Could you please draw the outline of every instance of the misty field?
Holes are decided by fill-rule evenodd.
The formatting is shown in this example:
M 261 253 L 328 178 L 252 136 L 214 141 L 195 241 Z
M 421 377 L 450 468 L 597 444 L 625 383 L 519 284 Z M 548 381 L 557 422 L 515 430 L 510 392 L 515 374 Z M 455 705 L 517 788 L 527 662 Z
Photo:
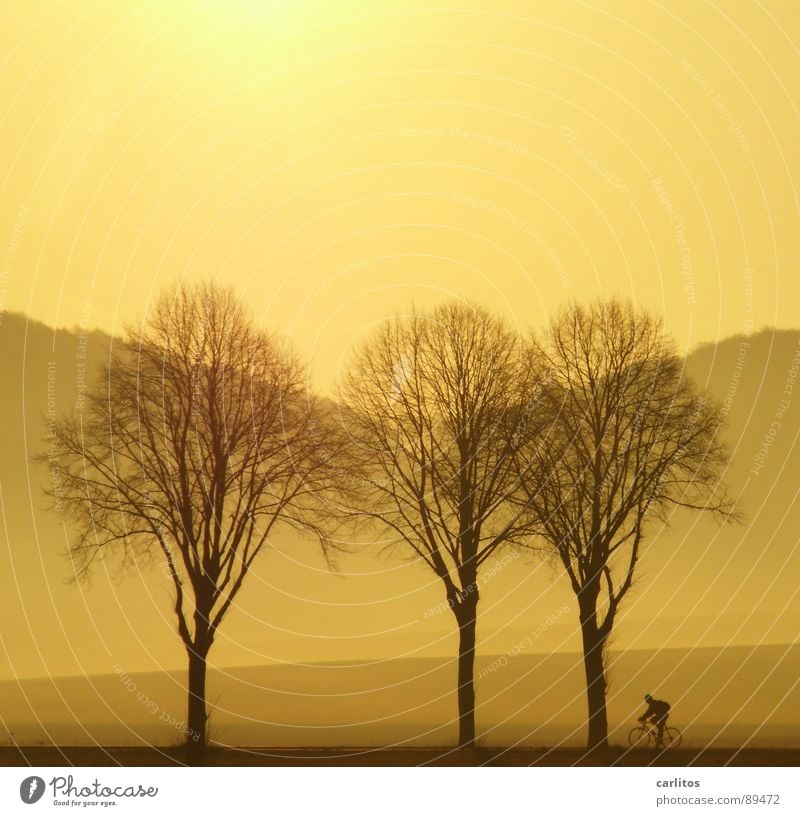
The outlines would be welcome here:
M 329 751 L 339 751 L 354 761 L 417 764 L 411 757 L 441 755 L 441 761 L 463 762 L 466 755 L 451 753 L 457 737 L 456 711 L 450 688 L 456 670 L 452 660 L 431 658 L 360 663 L 253 666 L 210 670 L 208 691 L 214 701 L 210 721 L 211 738 L 219 746 L 272 746 L 268 751 L 300 762 L 318 753 L 327 761 L 345 761 Z M 744 757 L 796 757 L 800 744 L 800 708 L 796 681 L 800 670 L 800 646 L 637 650 L 610 653 L 611 681 L 609 700 L 612 748 L 626 745 L 628 732 L 641 712 L 641 691 L 667 681 L 674 692 L 671 723 L 682 729 L 686 763 L 699 754 L 711 765 L 745 745 Z M 182 735 L 168 720 L 185 721 L 184 672 L 52 678 L 0 683 L 4 722 L 23 752 L 46 757 L 60 745 L 73 757 L 102 755 L 101 745 L 112 746 L 126 764 L 176 756 Z M 581 660 L 578 652 L 547 655 L 523 655 L 501 661 L 497 656 L 480 655 L 477 664 L 479 750 L 500 761 L 526 765 L 532 760 L 558 764 L 577 761 L 585 744 L 585 706 Z M 625 763 L 649 761 L 646 756 L 623 754 Z M 215 754 L 223 764 L 235 761 L 227 752 Z

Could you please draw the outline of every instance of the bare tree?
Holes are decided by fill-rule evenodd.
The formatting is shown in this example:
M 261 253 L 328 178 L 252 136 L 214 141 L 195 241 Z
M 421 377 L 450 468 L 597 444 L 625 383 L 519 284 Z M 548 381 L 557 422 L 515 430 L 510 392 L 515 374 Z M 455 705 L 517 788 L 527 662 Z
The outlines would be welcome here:
M 577 596 L 587 685 L 589 748 L 607 746 L 606 677 L 604 653 L 621 603 L 632 584 L 641 554 L 648 519 L 666 520 L 671 508 L 705 509 L 725 518 L 733 512 L 719 479 L 728 457 L 718 435 L 722 414 L 686 379 L 682 361 L 664 335 L 660 321 L 626 303 L 614 300 L 567 308 L 555 320 L 549 333 L 547 385 L 541 391 L 540 414 L 549 417 L 547 432 L 528 438 L 517 451 L 526 505 L 539 521 L 541 534 L 554 549 Z
M 86 399 L 85 411 L 58 422 L 56 432 L 64 495 L 77 531 L 71 550 L 78 576 L 87 574 L 94 561 L 106 552 L 123 554 L 122 566 L 131 568 L 139 558 L 155 553 L 173 587 L 177 629 L 188 656 L 188 744 L 192 760 L 200 762 L 206 742 L 206 664 L 215 636 L 251 568 L 278 525 L 285 524 L 320 533 L 311 520 L 311 510 L 325 470 L 314 428 L 314 402 L 306 389 L 303 367 L 285 346 L 256 327 L 231 291 L 208 284 L 177 286 L 163 294 L 140 329 L 130 329 Z
M 530 535 L 531 518 L 506 500 L 519 486 L 512 453 L 516 434 L 531 423 L 525 415 L 525 401 L 535 388 L 537 377 L 536 354 L 499 320 L 480 308 L 453 302 L 424 313 L 415 312 L 392 319 L 358 349 L 342 385 L 340 409 L 352 442 L 347 509 L 382 528 L 391 543 L 399 542 L 427 565 L 442 582 L 446 601 L 459 629 L 458 685 L 459 745 L 471 747 L 475 739 L 475 700 L 473 676 L 480 567 L 502 545 L 512 545 Z

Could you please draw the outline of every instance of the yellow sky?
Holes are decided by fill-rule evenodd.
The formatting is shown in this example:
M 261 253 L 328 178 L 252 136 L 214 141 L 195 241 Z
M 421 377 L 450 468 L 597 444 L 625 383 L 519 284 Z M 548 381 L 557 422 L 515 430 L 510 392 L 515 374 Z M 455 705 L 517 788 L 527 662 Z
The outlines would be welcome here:
M 796 327 L 799 139 L 797 70 L 800 9 L 785 0 L 715 4 L 480 0 L 474 3 L 371 0 L 252 2 L 212 0 L 54 3 L 4 3 L 0 25 L 0 143 L 4 160 L 0 178 L 0 297 L 4 306 L 58 325 L 90 324 L 113 332 L 142 314 L 154 292 L 176 276 L 215 276 L 238 287 L 264 323 L 291 335 L 327 387 L 351 342 L 375 321 L 409 303 L 466 295 L 500 309 L 522 326 L 540 323 L 564 299 L 620 291 L 663 313 L 682 347 L 768 324 Z
M 98 327 L 114 333 L 144 313 L 151 298 L 176 277 L 215 277 L 236 287 L 263 323 L 290 336 L 310 363 L 318 385 L 330 389 L 352 343 L 394 310 L 456 296 L 484 302 L 522 327 L 541 324 L 566 299 L 624 293 L 662 314 L 681 347 L 770 326 L 799 326 L 798 224 L 800 7 L 791 0 L 696 2 L 449 0 L 301 0 L 297 2 L 20 0 L 0 6 L 0 308 L 25 312 L 51 325 Z M 118 585 L 102 574 L 93 588 L 63 586 L 65 530 L 40 507 L 38 475 L 26 469 L 48 355 L 59 353 L 59 398 L 69 403 L 73 336 L 54 351 L 41 342 L 0 356 L 6 384 L 25 381 L 26 401 L 8 400 L 29 435 L 0 464 L 1 502 L 11 520 L 2 534 L 3 617 L 11 633 L 0 652 L 0 676 L 109 670 L 124 646 L 126 666 L 184 665 L 165 585 L 140 586 L 141 577 Z M 797 629 L 795 490 L 795 444 L 786 431 L 770 461 L 776 484 L 751 479 L 748 526 L 719 530 L 707 520 L 675 527 L 659 552 L 684 556 L 663 581 L 658 560 L 647 561 L 615 646 L 794 642 Z M 292 541 L 260 564 L 214 650 L 222 664 L 454 650 L 456 631 L 448 616 L 425 616 L 442 599 L 441 586 L 419 565 L 400 560 L 344 559 L 335 577 L 310 544 L 295 552 Z M 479 652 L 505 653 L 572 595 L 547 562 L 509 568 L 483 592 Z M 743 430 L 735 483 L 743 484 L 785 385 L 758 391 L 771 345 L 746 368 L 731 412 Z M 536 651 L 579 648 L 574 608 L 536 643 Z M 729 348 L 716 390 L 724 395 L 738 370 Z M 780 380 L 796 352 L 791 338 L 774 365 Z M 766 562 L 733 557 L 742 540 Z M 30 630 L 32 610 L 44 621 Z M 34 540 L 43 556 L 28 556 Z

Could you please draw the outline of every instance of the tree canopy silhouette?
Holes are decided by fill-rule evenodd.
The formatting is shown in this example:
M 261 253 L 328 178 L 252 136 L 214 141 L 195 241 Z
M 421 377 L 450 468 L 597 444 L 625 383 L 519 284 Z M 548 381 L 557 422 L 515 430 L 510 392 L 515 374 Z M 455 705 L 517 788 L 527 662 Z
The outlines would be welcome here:
M 475 737 L 475 699 L 473 678 L 480 568 L 501 545 L 512 545 L 531 536 L 532 518 L 508 501 L 520 482 L 512 454 L 515 432 L 525 424 L 525 398 L 535 388 L 539 375 L 538 352 L 525 344 L 501 321 L 483 308 L 452 302 L 426 312 L 414 312 L 389 320 L 355 351 L 353 363 L 342 382 L 340 409 L 351 442 L 346 509 L 384 530 L 383 542 L 400 543 L 427 565 L 442 582 L 446 603 L 454 615 L 459 631 L 458 683 L 459 745 L 473 745 Z
M 177 629 L 188 656 L 188 745 L 193 758 L 200 760 L 206 741 L 206 662 L 217 632 L 254 563 L 278 525 L 286 524 L 322 535 L 311 513 L 326 470 L 314 429 L 315 402 L 306 389 L 304 369 L 286 346 L 256 326 L 231 291 L 206 284 L 175 286 L 160 297 L 140 328 L 130 329 L 86 398 L 85 410 L 57 423 L 56 437 L 67 509 L 77 524 L 71 552 L 79 576 L 87 573 L 95 560 L 106 552 L 124 554 L 123 566 L 135 567 L 138 558 L 156 553 L 173 588 Z
M 557 554 L 577 598 L 587 685 L 589 747 L 607 745 L 606 680 L 604 654 L 621 602 L 633 583 L 649 519 L 665 519 L 673 507 L 704 509 L 726 518 L 733 510 L 719 479 L 728 457 L 718 434 L 722 419 L 720 412 L 686 377 L 681 360 L 663 333 L 661 321 L 621 300 L 565 308 L 552 324 L 545 353 L 548 363 L 547 378 L 538 403 L 539 415 L 548 417 L 546 432 L 527 437 L 517 451 L 526 507 L 538 518 L 541 534 Z

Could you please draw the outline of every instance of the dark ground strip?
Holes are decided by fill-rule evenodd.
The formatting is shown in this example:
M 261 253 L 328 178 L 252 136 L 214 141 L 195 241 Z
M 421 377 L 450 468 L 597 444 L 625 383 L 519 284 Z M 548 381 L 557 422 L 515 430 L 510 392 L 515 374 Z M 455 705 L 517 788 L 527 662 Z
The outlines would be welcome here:
M 634 750 L 615 747 L 600 755 L 589 755 L 579 749 L 503 749 L 495 748 L 459 750 L 453 748 L 429 749 L 321 749 L 245 748 L 231 749 L 209 748 L 205 764 L 209 766 L 362 766 L 366 767 L 419 766 L 544 766 L 557 767 L 574 766 L 704 766 L 800 766 L 800 749 L 713 749 L 691 748 L 659 753 L 654 750 Z M 0 747 L 0 766 L 165 766 L 186 764 L 184 748 L 44 747 Z

